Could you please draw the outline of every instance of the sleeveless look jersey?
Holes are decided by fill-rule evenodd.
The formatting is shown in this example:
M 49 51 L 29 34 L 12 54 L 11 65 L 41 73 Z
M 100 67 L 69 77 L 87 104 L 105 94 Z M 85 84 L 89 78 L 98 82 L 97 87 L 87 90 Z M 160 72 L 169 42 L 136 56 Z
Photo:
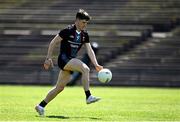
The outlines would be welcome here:
M 89 37 L 87 32 L 85 31 L 77 32 L 76 30 L 76 26 L 74 25 L 72 25 L 60 31 L 59 35 L 63 40 L 61 41 L 60 52 L 59 56 L 58 57 L 58 65 L 62 70 L 66 64 L 67 64 L 69 60 L 76 57 L 78 52 L 84 43 L 89 43 Z

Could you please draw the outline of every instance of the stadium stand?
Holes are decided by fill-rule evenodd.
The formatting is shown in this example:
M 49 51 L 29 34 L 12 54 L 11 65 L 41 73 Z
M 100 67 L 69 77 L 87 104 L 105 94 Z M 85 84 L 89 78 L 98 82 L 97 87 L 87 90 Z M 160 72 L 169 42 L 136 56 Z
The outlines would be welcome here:
M 180 84 L 180 78 L 179 76 L 180 72 L 179 61 L 180 63 L 179 52 L 179 45 L 180 47 L 179 37 L 169 37 L 164 39 L 158 38 L 151 38 L 142 45 L 140 45 L 136 48 L 131 51 L 130 51 L 125 55 L 121 55 L 107 65 L 112 71 L 114 75 L 113 74 L 113 79 L 114 79 L 111 83 L 111 85 L 121 84 L 122 85 L 127 85 L 150 86 L 179 86 Z
M 79 8 L 83 8 L 87 10 L 93 18 L 88 26 L 91 42 L 96 41 L 99 45 L 99 49 L 97 57 L 99 62 L 112 70 L 113 74 L 113 80 L 107 85 L 133 85 L 137 86 L 141 85 L 146 86 L 180 86 L 179 69 L 179 34 L 178 28 L 180 17 L 180 4 L 179 0 L 150 0 L 146 1 L 140 0 L 112 0 L 110 1 L 106 0 L 98 1 L 94 0 L 90 1 L 80 0 L 73 1 L 73 0 L 66 1 L 62 0 L 48 0 L 44 1 L 40 0 L 33 1 L 29 0 L 8 0 L 4 1 L 0 0 L 0 69 L 1 67 L 0 76 L 1 77 L 0 84 L 53 84 L 56 79 L 56 76 L 58 69 L 56 64 L 56 68 L 48 72 L 43 70 L 42 65 L 47 52 L 48 45 L 51 39 L 63 28 L 68 24 L 72 24 L 74 20 L 74 14 Z M 153 32 L 174 32 L 170 37 L 162 38 L 152 37 Z M 94 85 L 102 85 L 97 80 L 96 72 L 92 69 L 91 74 L 91 83 Z M 59 49 L 58 46 L 55 52 L 55 57 L 57 56 Z M 80 53 L 84 53 L 84 48 Z M 56 63 L 56 58 L 54 60 Z

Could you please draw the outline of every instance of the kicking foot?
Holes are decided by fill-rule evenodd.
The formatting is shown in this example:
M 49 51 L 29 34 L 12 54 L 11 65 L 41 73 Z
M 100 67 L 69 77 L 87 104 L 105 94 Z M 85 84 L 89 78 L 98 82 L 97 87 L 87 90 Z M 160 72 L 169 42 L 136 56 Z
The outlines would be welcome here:
M 44 116 L 44 112 L 45 112 L 43 107 L 42 107 L 39 105 L 38 104 L 35 108 L 35 109 L 38 113 L 40 116 Z
M 86 101 L 87 104 L 90 104 L 98 101 L 102 98 L 96 97 L 91 95 L 91 97 L 90 95 Z

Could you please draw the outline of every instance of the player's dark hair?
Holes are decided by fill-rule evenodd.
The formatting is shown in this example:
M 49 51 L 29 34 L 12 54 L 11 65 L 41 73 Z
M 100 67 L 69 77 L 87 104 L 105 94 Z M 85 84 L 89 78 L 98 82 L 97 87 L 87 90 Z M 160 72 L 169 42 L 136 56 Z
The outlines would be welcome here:
M 79 10 L 76 15 L 76 19 L 84 20 L 89 21 L 91 18 L 89 14 L 84 10 L 83 9 L 79 9 Z

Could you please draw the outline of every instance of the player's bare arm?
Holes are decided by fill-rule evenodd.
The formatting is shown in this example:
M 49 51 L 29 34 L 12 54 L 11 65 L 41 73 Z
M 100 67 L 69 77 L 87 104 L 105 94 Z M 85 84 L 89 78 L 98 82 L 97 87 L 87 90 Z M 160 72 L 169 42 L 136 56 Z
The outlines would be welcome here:
M 95 67 L 97 71 L 101 71 L 99 70 L 103 69 L 103 66 L 99 65 L 96 58 L 95 54 L 90 44 L 91 43 L 85 43 L 85 44 L 87 51 L 89 58 L 90 56 L 91 61 Z
M 45 62 L 44 63 L 44 67 L 46 70 L 50 68 L 48 67 L 53 67 L 54 65 L 53 66 L 52 55 L 53 51 L 57 44 L 59 44 L 61 42 L 62 38 L 57 34 L 50 43 L 49 46 L 48 51 Z

